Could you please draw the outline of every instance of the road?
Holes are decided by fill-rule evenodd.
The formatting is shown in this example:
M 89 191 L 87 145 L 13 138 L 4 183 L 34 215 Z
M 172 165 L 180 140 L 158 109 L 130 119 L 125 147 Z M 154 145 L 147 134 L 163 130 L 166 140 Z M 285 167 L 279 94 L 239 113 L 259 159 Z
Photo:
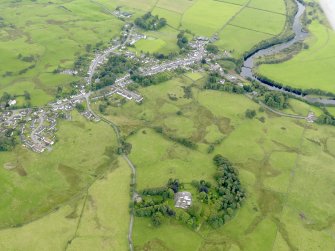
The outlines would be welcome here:
M 104 117 L 99 116 L 95 113 L 91 107 L 89 99 L 89 94 L 84 97 L 86 98 L 87 108 L 91 113 L 102 121 L 106 123 L 112 127 L 114 131 L 117 138 L 118 144 L 120 147 L 121 143 L 121 138 L 119 129 L 116 124 L 109 120 Z M 132 238 L 133 229 L 134 221 L 134 210 L 132 207 L 130 214 L 130 219 L 128 233 L 128 237 L 129 247 L 130 251 L 134 250 Z M 126 154 L 122 154 L 123 159 L 124 159 L 130 168 L 131 169 L 132 177 L 131 184 L 133 188 L 136 182 L 136 169 L 134 165 L 131 161 Z M 135 191 L 133 190 L 131 197 L 132 202 L 134 202 L 135 196 Z

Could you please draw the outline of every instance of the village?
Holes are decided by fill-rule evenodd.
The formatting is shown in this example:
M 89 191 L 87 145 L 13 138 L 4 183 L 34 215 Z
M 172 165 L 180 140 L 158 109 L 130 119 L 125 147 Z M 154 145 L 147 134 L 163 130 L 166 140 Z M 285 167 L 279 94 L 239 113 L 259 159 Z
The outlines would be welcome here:
M 218 64 L 210 63 L 213 56 L 208 53 L 205 48 L 207 44 L 211 41 L 212 38 L 198 37 L 189 43 L 191 50 L 185 56 L 177 58 L 173 60 L 167 60 L 162 62 L 150 56 L 144 56 L 138 57 L 132 52 L 126 50 L 126 46 L 134 44 L 141 39 L 146 39 L 146 36 L 135 32 L 134 27 L 129 27 L 128 32 L 124 33 L 121 42 L 115 41 L 113 45 L 100 53 L 96 54 L 89 67 L 86 79 L 86 85 L 77 86 L 79 94 L 71 96 L 67 98 L 57 100 L 48 104 L 44 107 L 32 109 L 31 108 L 15 110 L 4 110 L 0 115 L 0 132 L 11 130 L 19 130 L 20 138 L 22 145 L 35 152 L 40 153 L 50 149 L 55 142 L 55 133 L 57 129 L 57 121 L 59 118 L 71 120 L 71 111 L 75 110 L 77 104 L 87 103 L 85 110 L 80 112 L 87 120 L 98 122 L 101 119 L 94 113 L 90 107 L 90 102 L 94 101 L 114 95 L 118 95 L 127 100 L 132 100 L 140 104 L 143 100 L 143 96 L 136 92 L 128 89 L 128 85 L 133 82 L 129 73 L 117 78 L 114 84 L 97 91 L 91 91 L 88 87 L 94 82 L 100 81 L 98 79 L 94 79 L 94 75 L 98 68 L 104 64 L 112 54 L 121 54 L 128 58 L 137 60 L 141 66 L 139 70 L 142 76 L 149 76 L 168 71 L 173 71 L 180 68 L 187 70 L 192 70 L 190 66 L 200 63 L 204 58 L 208 63 L 210 69 L 219 72 L 223 78 L 225 75 L 223 70 Z M 226 75 L 227 79 L 233 82 L 238 78 L 232 75 Z M 224 77 L 220 83 L 225 84 Z M 65 71 L 74 74 L 72 70 Z M 15 104 L 15 100 L 11 100 L 12 104 Z

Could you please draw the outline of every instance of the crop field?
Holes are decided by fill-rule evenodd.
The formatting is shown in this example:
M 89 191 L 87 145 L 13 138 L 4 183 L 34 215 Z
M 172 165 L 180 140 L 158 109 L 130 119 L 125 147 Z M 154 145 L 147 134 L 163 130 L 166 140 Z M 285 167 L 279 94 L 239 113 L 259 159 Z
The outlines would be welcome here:
M 62 75 L 51 73 L 59 66 L 69 69 L 72 69 L 75 58 L 80 54 L 85 54 L 85 45 L 90 44 L 93 46 L 101 41 L 105 44 L 119 34 L 122 23 L 114 17 L 103 12 L 103 10 L 100 6 L 88 1 L 57 1 L 59 3 L 23 1 L 19 3 L 10 3 L 6 1 L 0 4 L 0 16 L 4 19 L 5 27 L 1 29 L 0 34 L 0 73 L 1 77 L 0 92 L 8 91 L 12 94 L 22 94 L 25 89 L 30 92 L 34 105 L 41 105 L 51 100 L 51 96 L 55 91 L 57 86 L 63 86 L 72 81 L 79 79 L 69 75 Z M 23 58 L 33 56 L 32 59 L 25 60 L 19 59 L 20 54 Z
M 335 212 L 331 202 L 335 199 L 333 191 L 335 176 L 334 164 L 335 154 L 332 148 L 335 144 L 335 135 L 331 127 L 314 125 L 259 110 L 259 106 L 244 96 L 214 91 L 205 91 L 198 89 L 203 80 L 194 82 L 187 78 L 178 78 L 158 85 L 140 89 L 146 100 L 141 106 L 129 101 L 121 107 L 109 107 L 107 116 L 119 125 L 124 135 L 130 135 L 127 139 L 133 147 L 130 157 L 137 168 L 137 188 L 155 187 L 164 185 L 168 178 L 178 178 L 186 184 L 199 177 L 208 179 L 215 173 L 211 160 L 214 154 L 220 153 L 231 160 L 238 169 L 243 184 L 247 191 L 247 200 L 235 217 L 222 228 L 215 230 L 203 226 L 195 232 L 167 218 L 159 228 L 152 227 L 150 220 L 142 218 L 135 218 L 134 241 L 136 250 L 191 250 L 231 250 L 333 250 L 334 246 L 333 228 Z M 195 151 L 171 141 L 165 135 L 171 134 L 180 137 L 187 137 L 199 145 Z M 305 115 L 311 110 L 318 110 L 304 103 L 290 101 L 290 107 L 286 112 Z M 183 93 L 183 86 L 193 85 L 193 98 L 184 98 Z M 256 119 L 246 119 L 244 113 L 247 108 L 257 110 Z M 207 146 L 216 141 L 214 153 L 207 154 Z M 151 128 L 159 126 L 163 128 L 166 134 L 160 134 Z M 178 100 L 169 100 L 171 93 L 176 96 Z M 262 117 L 266 118 L 264 123 L 258 119 Z M 306 184 L 313 189 L 306 189 Z
M 305 89 L 319 89 L 330 92 L 335 93 L 335 82 L 333 77 L 333 73 L 335 68 L 335 60 L 333 55 L 335 51 L 335 33 L 330 28 L 316 22 L 313 22 L 309 27 L 311 36 L 306 41 L 309 47 L 301 52 L 292 59 L 282 63 L 273 65 L 265 64 L 260 66 L 257 71 L 261 74 L 276 81 L 293 87 Z

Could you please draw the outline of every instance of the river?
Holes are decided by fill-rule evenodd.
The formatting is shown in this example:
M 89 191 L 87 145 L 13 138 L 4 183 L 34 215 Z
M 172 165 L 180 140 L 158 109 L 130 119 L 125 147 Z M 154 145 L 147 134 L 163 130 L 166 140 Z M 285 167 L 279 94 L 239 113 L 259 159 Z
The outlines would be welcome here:
M 290 94 L 304 99 L 307 101 L 314 103 L 321 103 L 327 105 L 335 105 L 335 100 L 327 99 L 313 98 L 305 97 L 283 89 L 268 85 L 266 82 L 263 82 L 255 77 L 253 70 L 256 68 L 254 62 L 257 57 L 264 56 L 268 56 L 273 55 L 291 46 L 295 43 L 303 40 L 308 37 L 308 33 L 304 31 L 303 25 L 301 21 L 301 18 L 305 10 L 305 6 L 296 0 L 295 0 L 298 6 L 298 10 L 295 16 L 292 28 L 295 34 L 294 38 L 286 42 L 280 44 L 274 45 L 264 49 L 258 51 L 248 57 L 244 61 L 241 73 L 241 77 L 248 78 L 255 80 L 261 84 L 272 90 L 275 90 Z M 335 1 L 335 0 L 328 0 L 331 1 Z

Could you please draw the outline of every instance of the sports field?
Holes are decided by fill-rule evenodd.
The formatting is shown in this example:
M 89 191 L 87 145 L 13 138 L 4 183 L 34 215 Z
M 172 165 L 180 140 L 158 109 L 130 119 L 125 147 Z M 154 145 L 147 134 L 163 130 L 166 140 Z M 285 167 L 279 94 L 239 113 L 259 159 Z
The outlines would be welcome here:
M 332 235 L 335 211 L 332 206 L 335 173 L 333 164 L 335 156 L 331 148 L 335 141 L 335 134 L 331 127 L 311 125 L 304 121 L 299 121 L 259 110 L 259 106 L 244 96 L 212 91 L 200 91 L 197 86 L 201 86 L 202 80 L 194 82 L 188 78 L 178 78 L 162 84 L 145 88 L 140 90 L 145 97 L 144 103 L 140 105 L 130 102 L 118 108 L 108 108 L 109 118 L 114 120 L 121 128 L 124 135 L 132 134 L 127 139 L 132 145 L 132 152 L 130 156 L 137 168 L 137 189 L 163 186 L 168 178 L 177 178 L 186 183 L 199 178 L 210 179 L 214 172 L 211 160 L 214 154 L 220 153 L 229 158 L 238 168 L 242 182 L 247 190 L 248 197 L 246 203 L 232 220 L 219 230 L 213 230 L 204 226 L 195 231 L 166 219 L 160 228 L 153 227 L 148 219 L 135 218 L 134 241 L 136 250 L 186 250 L 236 250 L 333 250 L 334 239 Z M 166 133 L 189 138 L 198 145 L 198 150 L 193 150 L 173 142 L 149 127 L 162 127 Z M 290 106 L 286 112 L 305 115 L 314 108 L 298 101 L 290 101 Z M 189 99 L 183 97 L 183 87 L 193 83 L 193 98 Z M 247 108 L 257 110 L 256 119 L 246 119 L 244 113 Z M 216 141 L 214 153 L 207 154 L 208 145 Z M 176 96 L 177 100 L 169 100 L 171 93 Z M 262 116 L 265 120 L 264 124 L 259 120 Z M 306 184 L 314 191 L 304 188 Z

